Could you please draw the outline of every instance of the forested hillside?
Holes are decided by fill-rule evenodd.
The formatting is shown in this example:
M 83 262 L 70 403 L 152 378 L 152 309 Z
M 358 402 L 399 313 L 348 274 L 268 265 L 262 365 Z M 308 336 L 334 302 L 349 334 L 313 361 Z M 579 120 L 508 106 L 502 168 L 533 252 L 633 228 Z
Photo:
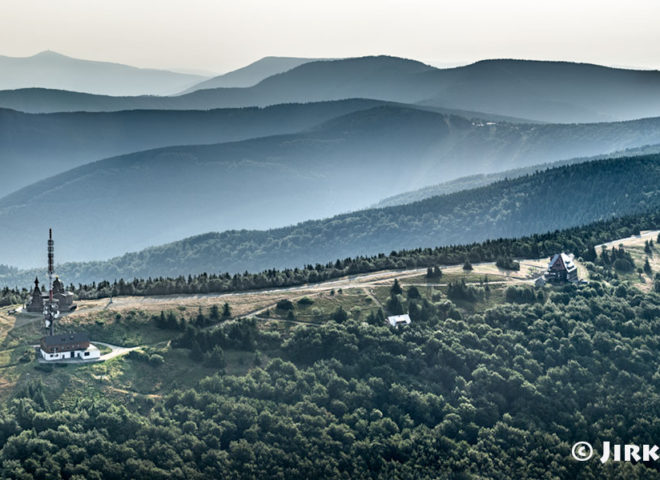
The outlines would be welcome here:
M 660 153 L 660 144 L 658 144 L 612 152 L 607 154 L 576 158 L 515 169 L 495 173 L 471 175 L 454 180 L 385 198 L 374 205 L 374 208 L 408 204 L 432 197 L 484 186 L 505 179 L 510 179 L 530 174 L 550 168 L 589 161 Z
M 59 261 L 100 260 L 205 232 L 235 229 L 267 229 L 365 208 L 388 196 L 476 172 L 491 172 L 660 142 L 660 118 L 607 124 L 557 125 L 488 124 L 456 116 L 390 105 L 355 112 L 332 119 L 311 130 L 297 134 L 274 136 L 213 145 L 169 147 L 126 155 L 88 164 L 39 182 L 0 199 L 0 241 L 6 250 L 0 251 L 0 263 L 23 267 L 42 265 L 42 235 L 51 227 L 57 231 Z M 37 213 L 45 206 L 68 214 L 48 216 Z
M 404 306 L 414 321 L 404 329 L 385 326 L 382 311 L 361 317 L 359 309 L 319 323 L 277 329 L 267 318 L 220 321 L 200 329 L 198 319 L 209 319 L 201 309 L 196 317 L 177 319 L 173 312 L 139 324 L 139 312 L 116 316 L 117 320 L 145 331 L 159 324 L 159 336 L 170 334 L 172 341 L 99 366 L 86 375 L 80 368 L 32 370 L 3 410 L 0 426 L 0 475 L 4 478 L 39 479 L 113 478 L 120 480 L 297 478 L 504 479 L 659 479 L 656 462 L 598 462 L 602 440 L 618 444 L 655 444 L 660 432 L 657 421 L 659 355 L 660 294 L 642 292 L 629 282 L 614 277 L 608 267 L 590 265 L 594 278 L 588 285 L 545 288 L 515 287 L 526 294 L 506 300 L 494 286 L 470 287 L 479 299 L 451 299 L 449 289 L 435 290 L 433 296 L 392 285 L 389 294 Z M 185 362 L 190 372 L 210 372 L 202 381 L 169 380 L 184 385 L 156 396 L 105 387 L 109 375 L 167 378 L 167 372 Z M 580 440 L 594 444 L 596 456 L 585 463 L 571 458 L 571 447 Z M 98 379 L 88 385 L 81 385 L 80 378 Z M 174 317 L 173 327 L 159 320 Z
M 114 97 L 44 89 L 0 90 L 0 107 L 35 113 L 63 111 L 112 111 L 138 109 L 203 109 L 227 107 L 263 106 L 281 103 L 335 100 L 350 98 L 368 98 L 408 103 L 422 103 L 441 107 L 485 112 L 551 122 L 587 122 L 627 120 L 660 115 L 660 73 L 655 71 L 626 70 L 579 63 L 512 60 L 488 60 L 457 68 L 438 69 L 416 61 L 393 57 L 379 56 L 308 62 L 289 71 L 268 77 L 256 85 L 246 88 L 220 88 L 201 90 L 174 97 Z
M 480 188 L 432 198 L 407 205 L 360 211 L 323 220 L 306 222 L 290 227 L 265 231 L 232 231 L 207 234 L 125 255 L 106 262 L 64 264 L 57 270 L 69 281 L 76 283 L 121 278 L 160 276 L 176 276 L 189 273 L 259 271 L 272 268 L 296 267 L 361 255 L 371 255 L 398 249 L 456 244 L 551 231 L 637 212 L 656 211 L 660 206 L 660 159 L 658 155 L 597 161 L 550 169 L 536 174 L 499 182 Z M 38 271 L 29 270 L 18 274 L 10 272 L 5 279 L 13 287 L 16 278 L 28 283 Z

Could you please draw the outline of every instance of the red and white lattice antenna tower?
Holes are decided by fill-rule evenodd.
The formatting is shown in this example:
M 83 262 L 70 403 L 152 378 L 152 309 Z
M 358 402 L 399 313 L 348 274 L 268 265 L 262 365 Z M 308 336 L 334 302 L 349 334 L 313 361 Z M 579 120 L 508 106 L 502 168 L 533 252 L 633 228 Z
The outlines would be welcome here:
M 53 300 L 53 289 L 54 267 L 54 242 L 52 236 L 52 229 L 49 229 L 48 252 L 48 266 L 49 288 L 49 299 L 51 303 Z
M 48 305 L 45 305 L 44 312 L 46 329 L 48 327 L 50 335 L 54 335 L 54 324 L 55 320 L 59 315 L 58 305 L 54 302 L 53 285 L 55 275 L 54 266 L 54 242 L 52 236 L 52 229 L 49 229 L 48 252 L 48 267 L 49 289 Z

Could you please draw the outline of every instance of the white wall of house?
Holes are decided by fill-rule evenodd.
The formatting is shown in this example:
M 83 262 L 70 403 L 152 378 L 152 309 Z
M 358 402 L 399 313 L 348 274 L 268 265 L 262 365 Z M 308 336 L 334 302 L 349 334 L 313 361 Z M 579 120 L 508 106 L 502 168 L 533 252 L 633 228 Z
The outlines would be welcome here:
M 48 361 L 65 360 L 70 360 L 74 359 L 83 360 L 91 360 L 100 358 L 100 351 L 95 345 L 91 345 L 85 350 L 79 350 L 60 352 L 52 353 L 48 353 L 41 349 L 40 350 L 42 358 Z

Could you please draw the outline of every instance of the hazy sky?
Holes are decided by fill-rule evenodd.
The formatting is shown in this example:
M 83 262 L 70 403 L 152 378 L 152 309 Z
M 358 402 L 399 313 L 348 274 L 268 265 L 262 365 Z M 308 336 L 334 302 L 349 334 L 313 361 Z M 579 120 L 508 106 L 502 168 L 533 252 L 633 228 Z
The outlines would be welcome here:
M 386 54 L 418 59 L 435 65 L 465 63 L 484 58 L 516 58 L 555 59 L 660 69 L 660 0 L 556 0 L 552 1 L 530 0 L 410 0 L 400 1 L 378 0 L 175 0 L 0 0 L 0 55 L 26 56 L 48 49 L 76 57 L 119 62 L 143 67 L 201 69 L 222 72 L 235 68 L 267 55 L 319 57 L 343 57 L 376 54 Z

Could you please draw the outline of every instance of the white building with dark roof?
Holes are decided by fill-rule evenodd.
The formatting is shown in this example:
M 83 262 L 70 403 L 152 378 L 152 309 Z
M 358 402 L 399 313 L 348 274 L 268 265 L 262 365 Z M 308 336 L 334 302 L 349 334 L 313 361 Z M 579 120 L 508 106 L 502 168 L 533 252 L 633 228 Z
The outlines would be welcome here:
M 397 328 L 401 325 L 407 325 L 411 323 L 411 320 L 408 314 L 404 314 L 402 315 L 398 315 L 386 317 L 389 324 L 393 327 Z
M 100 358 L 100 350 L 95 346 L 91 344 L 88 335 L 84 333 L 63 333 L 54 335 L 42 337 L 40 344 L 39 353 L 42 359 L 46 361 L 71 360 L 96 360 Z

